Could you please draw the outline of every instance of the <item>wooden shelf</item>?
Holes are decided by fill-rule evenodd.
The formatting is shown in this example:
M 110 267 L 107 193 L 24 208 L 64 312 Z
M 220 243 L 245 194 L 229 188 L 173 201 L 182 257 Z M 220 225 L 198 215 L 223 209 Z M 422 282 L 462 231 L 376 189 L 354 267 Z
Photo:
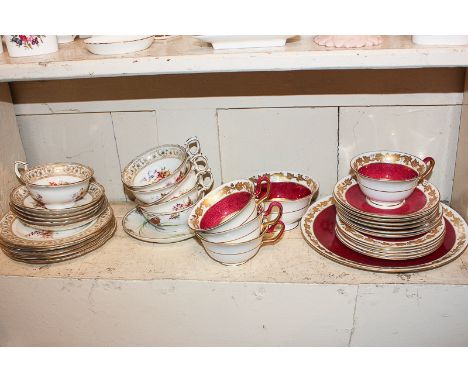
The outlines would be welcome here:
M 168 41 L 155 41 L 151 47 L 145 51 L 119 56 L 100 56 L 89 53 L 81 40 L 62 45 L 57 53 L 42 56 L 19 58 L 10 58 L 6 52 L 0 55 L 0 81 L 13 81 L 124 76 L 193 73 L 216 72 L 310 70 L 319 69 L 405 68 L 442 67 L 468 67 L 468 46 L 459 47 L 443 46 L 436 47 L 417 46 L 412 43 L 410 36 L 386 36 L 382 45 L 376 48 L 356 49 L 332 49 L 321 47 L 313 42 L 312 36 L 301 36 L 290 39 L 285 47 L 264 49 L 245 49 L 225 51 L 214 51 L 210 45 L 188 36 L 181 36 Z
M 118 229 L 114 237 L 103 247 L 85 256 L 62 263 L 42 266 L 36 266 L 15 262 L 2 253 L 0 257 L 0 276 L 12 276 L 46 278 L 95 279 L 140 280 L 192 280 L 230 282 L 256 282 L 322 284 L 396 284 L 401 283 L 424 284 L 468 285 L 468 253 L 466 252 L 459 258 L 446 266 L 426 272 L 396 275 L 367 272 L 343 266 L 327 259 L 315 252 L 303 238 L 299 228 L 289 232 L 278 244 L 262 248 L 255 258 L 240 267 L 225 267 L 210 259 L 201 246 L 194 238 L 183 242 L 166 245 L 141 242 L 128 236 L 122 229 L 121 221 L 126 212 L 134 206 L 130 203 L 113 204 L 118 223 Z

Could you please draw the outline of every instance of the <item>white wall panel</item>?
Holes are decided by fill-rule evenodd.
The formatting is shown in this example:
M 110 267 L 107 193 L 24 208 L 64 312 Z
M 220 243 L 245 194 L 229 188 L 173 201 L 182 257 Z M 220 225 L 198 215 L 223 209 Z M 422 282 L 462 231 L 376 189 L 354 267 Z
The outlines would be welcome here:
M 193 281 L 138 281 L 53 279 L 2 277 L 0 281 L 0 345 L 5 346 L 237 346 L 342 346 L 348 343 L 351 328 L 357 286 L 254 283 L 228 283 Z
M 221 174 L 220 153 L 218 135 L 216 109 L 210 109 L 157 109 L 158 131 L 159 139 L 161 144 L 172 143 L 182 144 L 190 137 L 197 136 L 201 145 L 202 153 L 207 157 L 215 179 L 215 184 L 220 184 L 221 180 Z
M 432 285 L 359 285 L 353 333 L 350 343 L 353 346 L 468 346 L 468 286 Z
M 336 182 L 337 152 L 338 108 L 275 108 L 218 110 L 218 121 L 220 138 L 222 175 L 224 181 L 251 176 L 263 171 L 282 170 L 296 171 L 317 179 L 320 184 L 320 193 L 324 195 L 331 192 L 332 188 Z
M 156 115 L 156 111 L 144 111 L 140 112 L 112 112 L 111 115 L 114 128 L 121 170 L 134 158 L 140 154 L 158 145 L 158 137 Z
M 381 149 L 394 150 L 411 153 L 420 157 L 433 156 L 437 162 L 430 180 L 440 189 L 442 200 L 450 200 L 453 180 L 456 151 L 460 121 L 461 106 L 404 106 L 382 107 L 346 107 L 340 108 L 339 153 L 339 178 L 349 174 L 349 162 L 353 156 L 366 151 L 373 151 Z
M 90 113 L 88 114 L 66 114 L 19 116 L 17 119 L 23 144 L 28 162 L 32 165 L 51 162 L 77 162 L 91 166 L 95 171 L 95 179 L 104 186 L 110 200 L 125 200 L 120 179 L 120 169 L 111 116 L 107 113 Z

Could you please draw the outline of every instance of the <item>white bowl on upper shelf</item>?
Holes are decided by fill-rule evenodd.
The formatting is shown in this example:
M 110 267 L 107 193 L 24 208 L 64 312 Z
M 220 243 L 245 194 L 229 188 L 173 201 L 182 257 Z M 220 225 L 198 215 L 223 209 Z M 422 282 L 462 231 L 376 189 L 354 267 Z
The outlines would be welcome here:
M 99 55 L 111 55 L 131 53 L 140 51 L 149 48 L 154 41 L 154 36 L 142 35 L 130 36 L 132 35 L 98 35 L 84 40 L 85 46 L 91 53 Z
M 464 45 L 468 44 L 468 35 L 413 35 L 412 38 L 413 43 L 420 45 Z
M 192 37 L 211 44 L 214 49 L 228 49 L 251 48 L 280 47 L 286 45 L 286 40 L 295 36 L 293 35 L 223 35 L 198 35 Z

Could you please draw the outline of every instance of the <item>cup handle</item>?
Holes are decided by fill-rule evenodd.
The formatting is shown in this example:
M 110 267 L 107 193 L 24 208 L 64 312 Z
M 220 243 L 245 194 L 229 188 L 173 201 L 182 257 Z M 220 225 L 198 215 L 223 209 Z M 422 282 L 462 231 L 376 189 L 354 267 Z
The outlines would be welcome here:
M 185 149 L 186 151 L 189 156 L 189 157 L 193 157 L 201 152 L 200 142 L 196 136 L 195 136 L 186 140 L 185 145 L 184 143 Z
M 282 221 L 278 221 L 277 223 L 265 232 L 264 237 L 262 240 L 262 246 L 266 244 L 273 244 L 280 240 L 280 239 L 284 233 L 285 229 L 285 225 Z M 275 232 L 277 227 L 280 227 L 280 229 L 277 233 L 273 233 Z M 271 235 L 267 235 L 270 237 L 266 238 L 265 239 L 266 234 L 269 234 L 271 231 Z
M 199 188 L 199 193 L 204 193 L 211 188 L 214 182 L 213 176 L 211 170 L 208 168 L 207 170 L 201 171 L 197 174 L 198 179 L 197 180 Z
M 255 198 L 256 198 L 260 197 L 261 198 L 256 201 L 257 206 L 258 205 L 262 203 L 269 198 L 271 189 L 271 185 L 270 178 L 266 176 L 263 176 L 258 178 L 255 188 Z M 261 197 L 260 196 L 262 192 L 262 184 L 266 182 L 267 188 L 265 194 Z
M 209 170 L 208 164 L 208 160 L 204 155 L 200 154 L 197 154 L 192 157 L 190 157 L 190 161 L 194 167 L 196 172 L 204 171 Z
M 272 214 L 274 208 L 276 207 L 278 210 L 277 216 L 272 220 L 267 220 L 266 222 L 262 222 L 262 232 L 265 230 L 269 230 L 270 228 L 275 226 L 280 220 L 282 216 L 283 209 L 282 204 L 276 201 L 271 203 L 270 204 L 268 208 L 265 212 L 264 214 L 264 218 Z
M 426 165 L 426 169 L 422 175 L 420 176 L 420 180 L 423 180 L 428 177 L 431 173 L 435 165 L 435 160 L 431 157 L 427 157 L 423 159 L 423 160 Z
M 28 170 L 28 163 L 23 161 L 15 161 L 14 166 L 14 170 L 17 177 L 21 180 L 21 171 L 24 172 Z

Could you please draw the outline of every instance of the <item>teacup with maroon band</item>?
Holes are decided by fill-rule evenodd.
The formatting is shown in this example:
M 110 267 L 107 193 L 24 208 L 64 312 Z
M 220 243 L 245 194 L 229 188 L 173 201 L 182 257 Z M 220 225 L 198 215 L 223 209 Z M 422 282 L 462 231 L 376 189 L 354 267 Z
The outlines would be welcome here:
M 212 191 L 202 198 L 195 206 L 189 218 L 188 225 L 195 231 L 208 231 L 214 233 L 223 231 L 237 227 L 253 218 L 257 214 L 259 205 L 269 196 L 270 190 L 270 180 L 266 177 L 259 178 L 256 185 L 247 179 L 236 180 L 222 185 Z M 263 184 L 267 184 L 267 192 L 260 196 Z
M 369 204 L 379 208 L 391 209 L 400 207 L 413 192 L 420 181 L 428 177 L 432 172 L 435 162 L 432 157 L 428 157 L 421 159 L 413 155 L 405 153 L 393 151 L 377 151 L 360 154 L 351 160 L 351 167 L 361 190 L 366 195 L 366 199 Z

